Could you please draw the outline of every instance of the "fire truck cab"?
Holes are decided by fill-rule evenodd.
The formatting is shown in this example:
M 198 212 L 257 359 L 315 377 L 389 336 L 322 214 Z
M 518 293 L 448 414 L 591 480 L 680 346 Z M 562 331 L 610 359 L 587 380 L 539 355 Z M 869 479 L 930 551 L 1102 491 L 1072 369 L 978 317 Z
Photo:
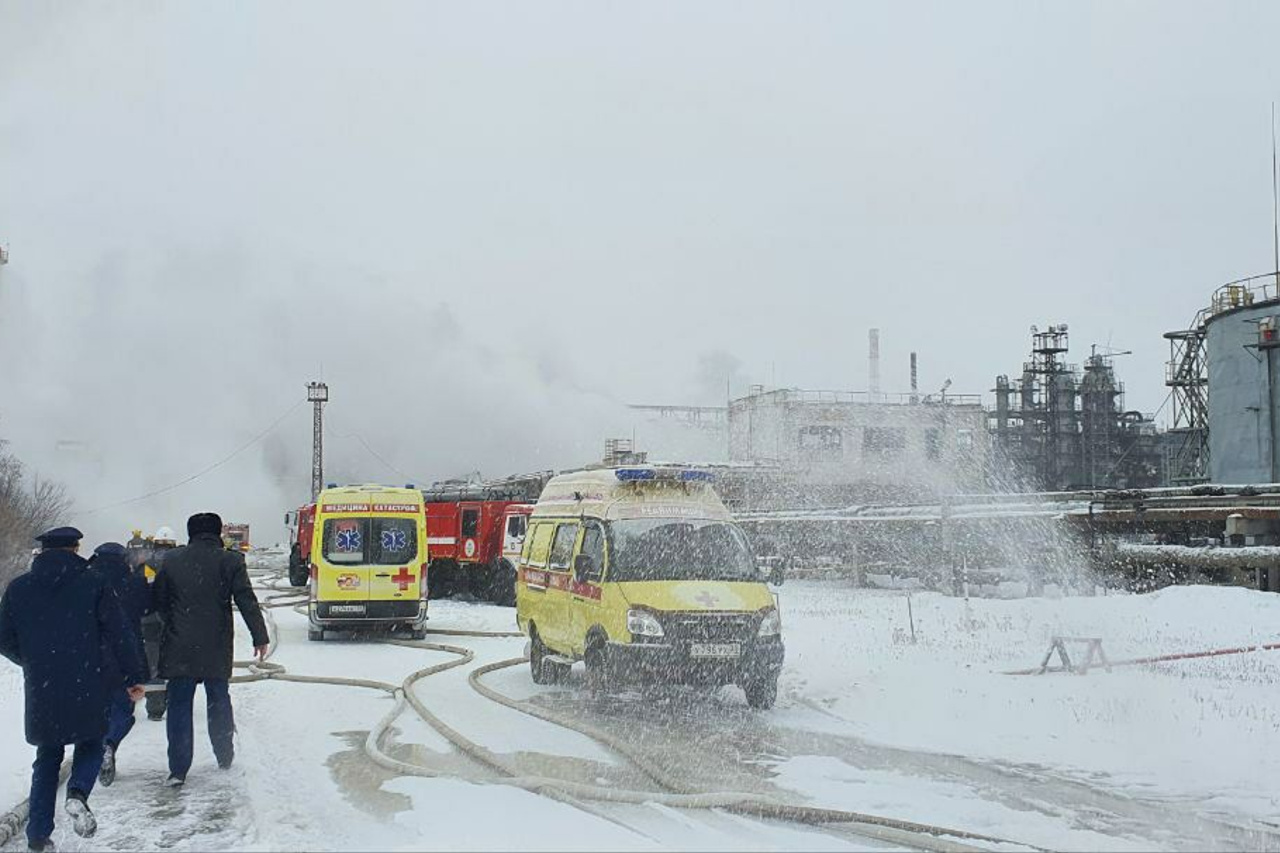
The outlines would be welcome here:
M 222 537 L 225 547 L 229 550 L 234 550 L 246 553 L 251 549 L 249 532 L 250 528 L 248 524 L 242 524 L 224 523 L 222 529 Z
M 432 563 L 429 576 L 431 598 L 446 597 L 454 592 L 465 590 L 478 598 L 511 607 L 515 602 L 516 565 L 532 504 L 505 500 L 439 500 L 429 495 L 424 505 Z
M 326 631 L 371 628 L 404 629 L 415 639 L 424 638 L 427 615 L 428 546 L 422 495 L 417 489 L 366 485 L 324 489 L 317 499 L 308 561 L 310 577 L 309 640 L 324 640 Z
M 465 590 L 475 597 L 514 607 L 516 570 L 529 515 L 537 498 L 552 473 L 542 472 L 482 483 L 445 482 L 423 491 L 429 545 L 431 550 L 430 593 L 431 598 L 445 597 Z

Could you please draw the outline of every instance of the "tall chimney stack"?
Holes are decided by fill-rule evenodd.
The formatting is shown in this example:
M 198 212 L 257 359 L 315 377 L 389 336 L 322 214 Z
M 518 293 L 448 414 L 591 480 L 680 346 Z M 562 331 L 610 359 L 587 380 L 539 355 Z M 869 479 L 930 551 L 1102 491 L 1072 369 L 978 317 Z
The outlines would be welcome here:
M 880 389 L 880 362 L 879 329 L 874 328 L 869 330 L 869 396 L 874 400 L 879 399 Z
M 911 390 L 910 402 L 914 404 L 918 402 L 918 382 L 917 359 L 917 352 L 910 352 L 910 392 Z

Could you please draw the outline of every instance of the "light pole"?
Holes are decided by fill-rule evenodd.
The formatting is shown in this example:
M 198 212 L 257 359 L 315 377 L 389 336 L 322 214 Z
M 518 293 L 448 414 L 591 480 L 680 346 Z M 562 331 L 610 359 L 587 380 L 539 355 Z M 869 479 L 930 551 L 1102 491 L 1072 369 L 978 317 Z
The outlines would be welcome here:
M 312 471 L 312 501 L 316 500 L 323 487 L 323 406 L 329 400 L 328 385 L 322 382 L 311 382 L 307 384 L 308 401 L 313 403 L 313 448 Z

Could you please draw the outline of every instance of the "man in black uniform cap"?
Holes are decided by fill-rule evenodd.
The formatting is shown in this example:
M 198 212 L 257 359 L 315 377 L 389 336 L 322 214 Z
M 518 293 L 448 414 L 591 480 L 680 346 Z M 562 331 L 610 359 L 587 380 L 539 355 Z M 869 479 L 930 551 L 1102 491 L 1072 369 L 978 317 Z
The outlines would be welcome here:
M 153 603 L 164 622 L 159 661 L 159 675 L 167 680 L 168 702 L 167 736 L 170 773 L 166 785 L 183 786 L 193 761 L 193 703 L 196 686 L 203 683 L 206 698 L 208 732 L 219 767 L 229 769 L 234 758 L 234 716 L 228 687 L 233 667 L 233 601 L 251 634 L 256 656 L 265 658 L 269 641 L 266 625 L 249 579 L 243 554 L 225 550 L 221 540 L 222 520 L 216 513 L 199 513 L 188 518 L 189 545 L 169 551 L 154 584 Z
M 82 533 L 73 527 L 60 527 L 36 537 L 43 547 L 33 560 L 30 571 L 14 579 L 0 598 L 0 654 L 22 667 L 24 675 L 26 740 L 38 749 L 32 775 L 27 833 L 30 850 L 50 850 L 59 775 L 66 745 L 75 745 L 71 773 L 67 786 L 65 808 L 78 835 L 89 838 L 96 830 L 96 820 L 87 804 L 102 763 L 110 687 L 103 676 L 106 655 L 114 657 L 121 685 L 135 702 L 141 697 L 149 673 L 138 642 L 127 626 L 120 603 L 96 572 L 86 571 L 88 563 L 77 554 Z

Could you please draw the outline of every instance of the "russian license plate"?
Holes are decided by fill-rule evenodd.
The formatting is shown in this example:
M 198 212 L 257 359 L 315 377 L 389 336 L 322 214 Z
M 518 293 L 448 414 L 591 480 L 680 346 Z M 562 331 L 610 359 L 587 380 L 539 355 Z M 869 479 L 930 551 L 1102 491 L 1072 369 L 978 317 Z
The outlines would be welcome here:
M 335 605 L 330 605 L 329 612 L 332 614 L 346 614 L 363 615 L 366 609 L 364 604 Z
M 690 653 L 691 657 L 714 658 L 730 658 L 740 656 L 740 643 L 695 643 L 690 645 Z

